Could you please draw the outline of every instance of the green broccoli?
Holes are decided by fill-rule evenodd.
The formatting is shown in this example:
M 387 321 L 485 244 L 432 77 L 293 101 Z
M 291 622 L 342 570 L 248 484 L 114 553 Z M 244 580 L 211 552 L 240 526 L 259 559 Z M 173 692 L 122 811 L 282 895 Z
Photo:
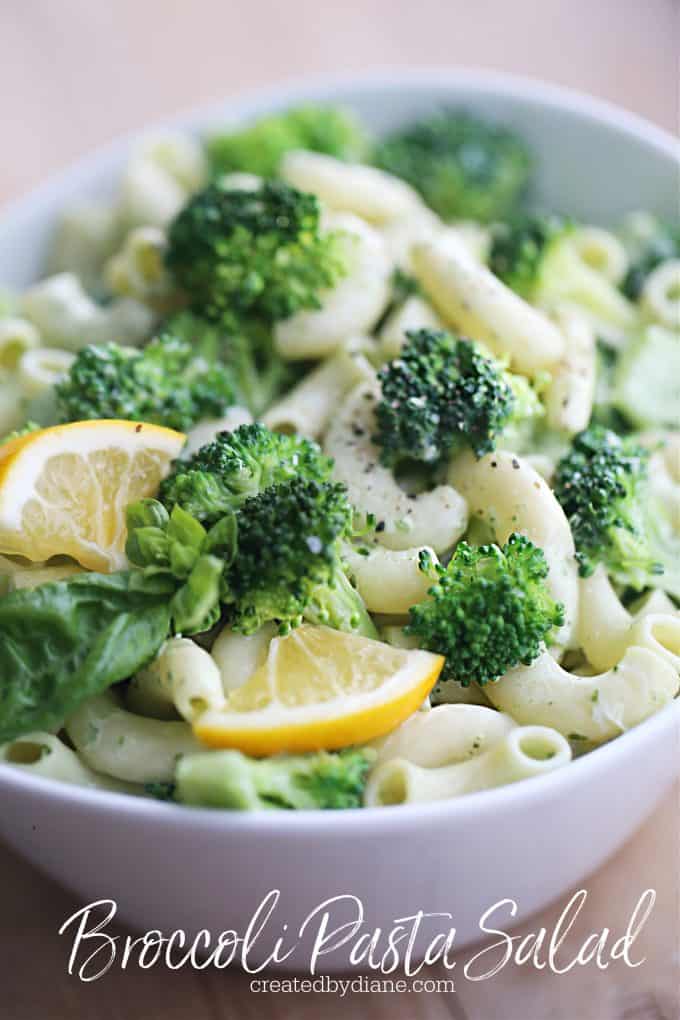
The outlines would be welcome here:
M 540 413 L 540 402 L 526 380 L 505 370 L 499 362 L 483 353 L 472 341 L 458 338 L 444 331 L 422 329 L 406 333 L 407 339 L 399 357 L 382 368 L 378 375 L 382 385 L 382 397 L 376 409 L 377 433 L 374 439 L 381 448 L 381 460 L 385 465 L 394 466 L 407 459 L 435 465 L 464 445 L 470 446 L 478 457 L 494 449 L 496 439 L 507 425 Z
M 361 807 L 364 788 L 369 769 L 377 753 L 370 749 L 347 748 L 338 752 L 323 751 L 301 755 L 283 755 L 257 760 L 235 750 L 213 751 L 187 755 L 180 759 L 176 767 L 175 799 L 186 804 L 235 810 L 280 809 L 344 809 Z
M 233 382 L 238 399 L 255 415 L 262 413 L 276 398 L 296 381 L 300 370 L 299 365 L 287 362 L 275 351 L 271 328 L 264 323 L 254 320 L 238 323 L 219 323 L 211 322 L 190 311 L 183 311 L 171 317 L 165 324 L 165 331 L 188 343 L 209 360 L 225 363 Z
M 680 540 L 671 532 L 668 510 L 654 495 L 649 486 L 649 451 L 638 444 L 633 436 L 622 438 L 600 425 L 593 425 L 575 437 L 571 449 L 558 463 L 554 481 L 554 491 L 569 521 L 574 539 L 581 576 L 590 577 L 598 563 L 603 563 L 614 580 L 639 590 L 645 586 L 659 587 L 680 596 Z
M 507 129 L 455 110 L 443 110 L 433 115 L 397 130 L 378 143 L 374 155 L 375 165 L 404 179 L 419 191 L 427 203 L 444 219 L 465 218 L 489 222 L 507 215 L 523 198 L 532 168 L 532 160 L 525 142 Z
M 249 318 L 261 319 L 270 324 L 289 317 L 299 310 L 319 307 L 319 292 L 334 285 L 346 272 L 341 242 L 342 235 L 336 232 L 322 234 L 320 230 L 320 206 L 315 196 L 300 192 L 283 182 L 267 181 L 257 190 L 238 190 L 216 181 L 190 199 L 169 226 L 166 264 L 187 296 L 193 309 L 206 318 L 234 326 Z
M 617 335 L 630 328 L 634 321 L 634 311 L 615 285 L 583 259 L 573 239 L 575 225 L 569 220 L 553 214 L 534 214 L 495 226 L 488 267 L 505 283 L 528 301 L 541 305 L 549 305 L 561 300 L 572 302 L 581 306 L 597 320 L 601 331 L 609 329 Z
M 440 680 L 455 680 L 465 687 L 474 681 L 481 685 L 498 679 L 518 664 L 529 664 L 536 659 L 553 631 L 564 623 L 564 608 L 552 599 L 546 584 L 548 568 L 543 551 L 521 534 L 512 534 L 502 548 L 494 544 L 473 547 L 466 542 L 459 543 L 447 567 L 434 563 L 427 552 L 421 553 L 420 569 L 435 581 L 428 598 L 410 609 L 410 621 L 404 631 L 418 639 L 419 646 L 447 657 Z
M 279 621 L 282 634 L 303 620 L 376 638 L 377 632 L 362 600 L 347 578 L 342 561 L 343 543 L 353 536 L 353 511 L 342 484 L 296 478 L 271 486 L 245 501 L 238 511 L 237 555 L 226 574 L 222 600 L 232 607 L 233 628 L 248 635 L 270 620 Z
M 214 523 L 228 511 L 238 509 L 246 500 L 269 486 L 297 477 L 323 482 L 329 479 L 333 462 L 323 455 L 316 442 L 297 436 L 274 433 L 261 424 L 242 425 L 232 432 L 223 432 L 187 460 L 176 461 L 171 472 L 161 484 L 159 498 L 169 508 L 178 505 L 205 524 Z
M 623 292 L 630 300 L 638 300 L 648 276 L 663 262 L 667 260 L 680 258 L 680 224 L 659 220 L 656 225 L 657 230 L 642 243 L 634 254 L 633 259 L 621 286 Z
M 368 149 L 368 140 L 364 129 L 351 111 L 336 107 L 310 105 L 290 109 L 266 116 L 237 131 L 219 133 L 208 138 L 205 144 L 214 175 L 232 172 L 248 172 L 267 178 L 276 176 L 282 156 L 290 150 L 303 149 L 324 153 L 348 161 L 361 161 Z
M 56 386 L 58 416 L 61 422 L 113 418 L 147 422 L 185 431 L 203 419 L 219 417 L 236 401 L 236 394 L 231 374 L 226 367 L 207 360 L 188 343 L 167 332 L 153 339 L 142 351 L 113 343 L 86 346 L 79 351 L 64 380 Z

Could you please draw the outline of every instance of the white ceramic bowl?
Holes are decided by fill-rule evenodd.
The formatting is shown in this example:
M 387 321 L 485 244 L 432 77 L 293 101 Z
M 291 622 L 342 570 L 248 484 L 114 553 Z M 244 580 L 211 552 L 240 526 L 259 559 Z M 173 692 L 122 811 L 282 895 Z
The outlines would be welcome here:
M 288 948 L 302 920 L 327 898 L 351 893 L 363 902 L 366 929 L 392 927 L 394 919 L 422 912 L 449 912 L 453 918 L 424 925 L 414 953 L 421 954 L 434 933 L 456 926 L 458 948 L 479 938 L 479 918 L 488 907 L 507 897 L 518 902 L 515 923 L 548 903 L 592 872 L 633 833 L 668 789 L 678 769 L 680 704 L 675 704 L 622 737 L 550 775 L 446 803 L 368 811 L 240 814 L 187 808 L 61 785 L 0 765 L 0 834 L 33 864 L 72 890 L 79 906 L 104 897 L 118 902 L 118 916 L 137 929 L 234 930 L 243 935 L 257 906 L 271 889 L 281 890 L 280 902 L 249 956 L 250 964 L 268 958 L 285 922 Z M 537 198 L 547 205 L 604 224 L 637 207 L 672 216 L 677 202 L 678 172 L 673 139 L 649 124 L 612 107 L 571 92 L 507 76 L 480 72 L 399 73 L 394 75 L 318 81 L 272 91 L 181 116 L 171 123 L 199 130 L 304 100 L 337 100 L 355 108 L 378 132 L 445 103 L 464 106 L 517 127 L 538 154 Z M 92 156 L 19 202 L 0 219 L 0 282 L 23 286 L 38 275 L 50 225 L 61 208 L 84 196 L 110 193 L 133 139 L 127 138 Z M 307 971 L 313 923 L 286 965 Z M 347 968 L 350 943 L 322 961 L 328 969 Z M 332 907 L 331 927 L 353 916 L 347 904 Z

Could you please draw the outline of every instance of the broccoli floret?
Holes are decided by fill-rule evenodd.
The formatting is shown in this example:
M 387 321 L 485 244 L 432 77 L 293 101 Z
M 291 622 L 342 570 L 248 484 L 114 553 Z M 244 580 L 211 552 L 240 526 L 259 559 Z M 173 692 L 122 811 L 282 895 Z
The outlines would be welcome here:
M 219 417 L 235 402 L 236 396 L 232 377 L 225 366 L 210 362 L 200 355 L 196 355 L 191 345 L 169 333 L 163 333 L 141 350 L 112 344 L 85 346 L 77 355 L 66 377 L 56 388 L 59 421 L 64 422 L 94 419 L 113 418 L 147 422 L 185 431 L 203 419 Z
M 299 477 L 270 487 L 245 501 L 238 512 L 237 555 L 226 576 L 224 601 L 232 605 L 234 629 L 251 634 L 267 621 L 278 620 L 283 633 L 303 620 L 375 638 L 378 634 L 361 598 L 347 578 L 342 563 L 343 542 L 353 535 L 353 512 L 343 485 L 336 483 L 312 481 Z
M 648 276 L 663 262 L 667 260 L 680 258 L 680 225 L 664 221 L 658 221 L 656 231 L 644 241 L 636 253 L 621 286 L 623 293 L 632 300 L 638 300 Z
M 441 680 L 456 680 L 463 686 L 469 686 L 472 681 L 482 684 L 496 680 L 520 663 L 529 665 L 540 654 L 543 644 L 549 641 L 552 630 L 564 623 L 564 608 L 552 599 L 546 584 L 548 568 L 543 551 L 522 535 L 512 534 L 502 548 L 494 544 L 473 547 L 466 542 L 459 543 L 447 567 L 435 564 L 428 553 L 421 553 L 421 569 L 435 581 L 427 599 L 410 609 L 410 621 L 405 630 L 416 637 L 422 647 L 446 656 Z
M 368 149 L 368 139 L 362 126 L 351 112 L 343 108 L 311 105 L 295 108 L 261 118 L 240 131 L 216 134 L 207 140 L 206 147 L 214 174 L 233 172 L 248 172 L 267 178 L 276 176 L 282 158 L 289 150 L 302 149 L 323 153 L 349 161 L 361 161 Z
M 176 461 L 172 471 L 161 484 L 159 498 L 170 509 L 177 504 L 205 524 L 214 523 L 228 511 L 237 509 L 249 498 L 270 486 L 296 477 L 321 482 L 329 480 L 333 462 L 324 455 L 316 442 L 297 436 L 274 433 L 261 424 L 242 425 L 232 432 L 222 432 L 187 460 Z
M 658 562 L 652 538 L 654 508 L 650 506 L 648 479 L 649 452 L 637 444 L 633 437 L 622 438 L 601 426 L 595 424 L 574 438 L 571 450 L 558 462 L 554 483 L 554 491 L 569 521 L 574 539 L 581 576 L 590 576 L 600 561 L 615 579 L 637 589 L 649 584 L 664 586 L 659 577 L 664 567 Z
M 634 311 L 614 283 L 583 259 L 574 241 L 575 224 L 565 218 L 551 214 L 535 214 L 495 226 L 488 267 L 504 282 L 529 302 L 549 306 L 561 300 L 577 303 L 595 319 L 602 333 L 608 329 L 617 337 L 634 323 Z
M 191 344 L 195 351 L 200 351 L 208 360 L 224 362 L 232 378 L 238 399 L 243 404 L 255 415 L 262 413 L 277 397 L 295 382 L 299 374 L 300 365 L 286 361 L 276 352 L 270 327 L 254 319 L 238 323 L 232 322 L 214 323 L 187 310 L 174 315 L 166 324 L 165 331 Z
M 493 272 L 515 291 L 528 300 L 532 300 L 539 281 L 543 260 L 554 239 L 566 237 L 574 229 L 571 222 L 558 215 L 547 214 L 518 218 L 512 223 L 497 224 L 493 230 L 493 241 L 489 258 L 489 265 Z
M 374 156 L 376 165 L 406 180 L 421 193 L 426 202 L 444 219 L 465 218 L 487 222 L 504 216 L 523 198 L 532 167 L 532 160 L 525 142 L 507 129 L 455 110 L 442 111 L 394 132 L 378 144 Z
M 368 771 L 375 757 L 375 751 L 349 748 L 336 752 L 323 751 L 302 755 L 283 755 L 257 760 L 234 750 L 199 753 L 183 757 L 177 764 L 175 798 L 182 803 L 235 810 L 280 809 L 343 809 L 360 807 Z
M 192 198 L 174 219 L 169 228 L 166 263 L 194 309 L 213 321 L 241 322 L 245 318 L 260 318 L 269 324 L 287 318 L 301 309 L 319 307 L 319 292 L 334 285 L 346 270 L 339 234 L 334 232 L 322 234 L 320 230 L 320 206 L 315 196 L 303 193 L 280 181 L 267 181 L 258 190 L 235 190 L 217 180 Z
M 379 373 L 382 389 L 381 399 L 376 409 L 377 432 L 375 440 L 381 448 L 381 461 L 389 467 L 407 459 L 435 465 L 464 445 L 470 446 L 478 457 L 493 449 L 497 437 L 509 423 L 539 413 L 540 403 L 525 380 L 506 371 L 498 361 L 486 355 L 472 342 L 439 330 L 423 329 L 407 332 L 405 344 L 398 358 L 384 366 Z

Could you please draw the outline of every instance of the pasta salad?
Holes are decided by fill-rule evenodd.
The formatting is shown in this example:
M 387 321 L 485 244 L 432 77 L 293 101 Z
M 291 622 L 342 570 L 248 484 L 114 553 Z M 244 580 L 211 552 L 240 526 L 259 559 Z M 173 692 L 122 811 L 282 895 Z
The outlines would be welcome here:
M 546 773 L 622 734 L 672 702 L 680 685 L 680 226 L 637 211 L 611 230 L 574 221 L 567 210 L 537 210 L 531 203 L 533 152 L 514 132 L 457 109 L 442 109 L 377 139 L 346 109 L 306 105 L 200 139 L 171 132 L 150 138 L 131 156 L 113 201 L 68 208 L 56 226 L 43 279 L 22 292 L 0 295 L 0 560 L 0 762 L 65 782 L 225 810 L 346 809 L 444 800 Z

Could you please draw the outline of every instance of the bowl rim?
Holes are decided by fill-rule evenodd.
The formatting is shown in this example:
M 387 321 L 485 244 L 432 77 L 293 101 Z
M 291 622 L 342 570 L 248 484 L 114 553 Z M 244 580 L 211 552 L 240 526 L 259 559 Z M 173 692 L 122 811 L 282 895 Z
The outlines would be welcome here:
M 155 132 L 176 129 L 203 131 L 233 115 L 234 123 L 299 102 L 322 102 L 334 99 L 337 92 L 371 90 L 389 94 L 399 90 L 462 89 L 483 96 L 509 96 L 514 99 L 568 113 L 602 126 L 612 128 L 676 161 L 680 172 L 680 139 L 642 116 L 606 100 L 577 89 L 552 83 L 540 78 L 474 66 L 453 68 L 444 66 L 400 68 L 387 66 L 360 73 L 346 72 L 291 76 L 277 83 L 238 90 L 224 98 L 187 106 L 169 115 L 157 118 L 137 129 L 119 132 L 84 155 L 66 163 L 52 173 L 41 183 L 0 205 L 0 222 L 4 225 L 13 218 L 26 215 L 30 206 L 46 203 L 70 181 L 86 180 L 99 166 L 121 157 L 134 145 Z
M 0 207 L 0 227 L 29 214 L 32 206 L 42 206 L 72 181 L 87 180 L 102 165 L 119 160 L 134 144 L 153 133 L 180 127 L 203 131 L 232 114 L 235 122 L 298 102 L 322 102 L 336 97 L 336 92 L 350 93 L 369 89 L 380 92 L 459 89 L 491 97 L 499 93 L 527 103 L 567 112 L 606 128 L 612 128 L 676 161 L 680 173 L 680 142 L 668 132 L 636 114 L 577 90 L 526 76 L 474 67 L 453 69 L 444 67 L 399 69 L 389 67 L 368 72 L 298 76 L 273 85 L 239 91 L 223 99 L 189 107 L 171 116 L 157 119 L 141 129 L 123 133 L 52 174 L 41 184 Z M 31 795 L 33 799 L 58 797 L 64 806 L 91 808 L 104 812 L 125 812 L 129 815 L 178 825 L 181 818 L 197 829 L 258 830 L 301 833 L 318 830 L 322 818 L 324 831 L 369 829 L 390 830 L 419 821 L 432 821 L 453 815 L 464 819 L 479 813 L 497 812 L 499 807 L 516 809 L 520 799 L 527 807 L 572 783 L 580 782 L 582 773 L 614 770 L 619 760 L 657 738 L 669 738 L 673 727 L 680 743 L 680 700 L 675 701 L 631 730 L 571 761 L 568 767 L 522 781 L 448 800 L 368 809 L 239 812 L 175 804 L 127 794 L 73 785 L 59 780 L 37 776 L 0 761 L 0 786 Z
M 498 813 L 499 809 L 516 810 L 520 801 L 526 808 L 554 796 L 570 785 L 581 784 L 588 773 L 615 772 L 620 759 L 633 754 L 636 743 L 638 753 L 652 741 L 670 739 L 674 729 L 676 742 L 680 749 L 680 700 L 676 699 L 659 712 L 614 739 L 587 752 L 564 767 L 529 779 L 479 791 L 448 800 L 370 808 L 361 807 L 339 810 L 307 809 L 284 811 L 232 811 L 225 809 L 193 806 L 72 784 L 56 779 L 34 775 L 19 767 L 0 761 L 0 787 L 15 788 L 15 792 L 23 791 L 36 799 L 59 797 L 63 806 L 93 808 L 105 814 L 125 812 L 129 817 L 145 816 L 152 820 L 173 825 L 184 819 L 198 830 L 210 829 L 283 831 L 292 828 L 295 833 L 316 830 L 322 821 L 323 830 L 358 826 L 366 833 L 376 824 L 379 830 L 399 828 L 402 823 L 429 822 L 453 815 L 466 819 L 474 815 Z M 656 797 L 650 800 L 650 811 L 656 802 Z

